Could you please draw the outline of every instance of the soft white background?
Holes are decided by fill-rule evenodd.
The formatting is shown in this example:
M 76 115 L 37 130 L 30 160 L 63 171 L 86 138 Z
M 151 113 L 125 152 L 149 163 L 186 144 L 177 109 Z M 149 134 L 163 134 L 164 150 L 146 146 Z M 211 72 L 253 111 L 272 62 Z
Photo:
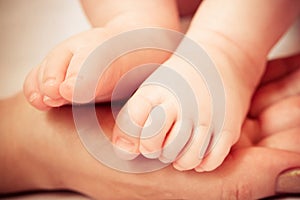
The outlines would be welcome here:
M 79 1 L 75 0 L 0 0 L 0 85 L 0 98 L 12 94 L 21 89 L 24 78 L 31 68 L 37 65 L 43 58 L 51 48 L 68 37 L 89 28 L 89 25 L 80 6 Z
M 0 98 L 4 98 L 13 94 L 20 90 L 25 77 L 28 72 L 40 62 L 50 49 L 63 40 L 70 36 L 87 29 L 90 27 L 77 0 L 0 0 L 0 90 Z M 286 35 L 277 48 L 271 53 L 271 57 L 287 55 L 300 50 L 300 19 L 290 31 L 287 37 Z M 58 199 L 83 199 L 83 197 L 71 194 L 59 193 L 52 193 L 45 196 L 35 195 L 16 197 L 16 199 Z

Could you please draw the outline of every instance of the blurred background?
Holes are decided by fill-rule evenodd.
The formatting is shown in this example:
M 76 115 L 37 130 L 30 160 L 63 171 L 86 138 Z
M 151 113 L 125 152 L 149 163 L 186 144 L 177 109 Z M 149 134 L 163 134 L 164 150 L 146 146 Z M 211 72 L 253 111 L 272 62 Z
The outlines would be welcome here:
M 0 98 L 13 94 L 21 89 L 25 76 L 31 69 L 39 64 L 45 56 L 54 46 L 70 36 L 83 31 L 90 27 L 80 6 L 80 2 L 76 0 L 0 0 L 0 75 Z

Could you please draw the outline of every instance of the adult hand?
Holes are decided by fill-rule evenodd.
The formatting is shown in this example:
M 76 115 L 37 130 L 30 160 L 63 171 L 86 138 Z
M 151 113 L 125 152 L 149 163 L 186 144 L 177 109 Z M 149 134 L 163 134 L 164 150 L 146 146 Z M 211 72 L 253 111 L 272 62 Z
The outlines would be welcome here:
M 142 174 L 130 174 L 116 171 L 101 164 L 90 155 L 84 147 L 81 142 L 75 128 L 70 107 L 64 107 L 45 112 L 38 111 L 28 105 L 22 95 L 18 95 L 0 102 L 0 157 L 1 161 L 0 170 L 1 179 L 0 186 L 0 193 L 40 189 L 45 190 L 68 189 L 80 192 L 97 199 L 218 199 L 222 198 L 227 199 L 235 198 L 242 199 L 257 199 L 275 194 L 277 176 L 283 171 L 290 168 L 300 166 L 299 132 L 300 126 L 292 122 L 299 122 L 299 98 L 295 93 L 292 97 L 283 99 L 264 108 L 257 117 L 245 121 L 241 137 L 239 141 L 232 149 L 229 155 L 221 166 L 214 171 L 207 173 L 197 173 L 193 171 L 181 172 L 176 171 L 170 166 L 158 171 Z M 102 105 L 97 108 L 98 116 L 101 120 L 102 127 L 106 133 L 111 133 L 114 122 L 108 105 Z M 262 128 L 278 122 L 282 121 L 280 129 L 273 129 L 270 134 L 260 135 Z M 274 115 L 274 110 L 278 113 L 286 112 L 292 121 L 283 121 L 285 116 L 278 114 Z

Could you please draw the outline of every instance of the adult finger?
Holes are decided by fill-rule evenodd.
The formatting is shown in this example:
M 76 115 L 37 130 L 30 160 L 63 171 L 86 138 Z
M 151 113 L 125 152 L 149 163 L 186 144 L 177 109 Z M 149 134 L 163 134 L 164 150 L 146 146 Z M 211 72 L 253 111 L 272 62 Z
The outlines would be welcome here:
M 287 97 L 289 97 L 295 95 L 300 94 L 300 68 L 295 71 L 277 81 L 270 82 L 270 83 L 260 88 L 255 94 L 252 101 L 252 104 L 250 112 L 251 116 L 255 117 L 257 116 L 265 109 L 269 106 Z
M 259 119 L 261 130 L 261 134 L 264 135 L 268 135 L 280 132 L 288 129 L 295 128 L 300 126 L 300 95 L 297 95 L 280 101 L 271 106 L 266 109 L 259 115 Z
M 261 81 L 261 85 L 263 85 L 267 83 L 283 77 L 284 76 L 290 73 L 296 69 L 300 68 L 299 63 L 300 65 L 300 54 L 298 54 L 285 58 L 281 58 L 269 61 L 267 65 L 266 70 L 263 76 Z

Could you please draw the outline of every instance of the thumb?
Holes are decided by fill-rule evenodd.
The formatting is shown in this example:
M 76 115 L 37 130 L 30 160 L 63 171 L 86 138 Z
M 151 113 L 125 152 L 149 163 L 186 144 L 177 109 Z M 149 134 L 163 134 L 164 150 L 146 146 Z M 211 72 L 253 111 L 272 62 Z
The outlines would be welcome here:
M 300 168 L 300 154 L 276 149 L 257 147 L 240 150 L 232 154 L 232 157 L 225 162 L 221 170 L 221 176 L 223 176 L 223 184 L 222 198 L 227 199 L 233 196 L 237 199 L 256 199 L 276 195 L 276 186 L 279 190 L 277 182 L 277 178 L 279 174 L 287 169 L 299 166 Z

